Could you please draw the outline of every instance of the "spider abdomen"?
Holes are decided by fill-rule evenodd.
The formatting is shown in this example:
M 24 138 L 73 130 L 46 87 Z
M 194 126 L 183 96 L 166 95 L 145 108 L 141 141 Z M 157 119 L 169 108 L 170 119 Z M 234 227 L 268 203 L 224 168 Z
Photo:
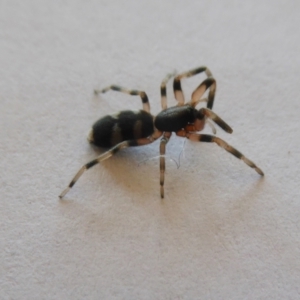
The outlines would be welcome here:
M 192 123 L 194 122 L 196 118 L 197 110 L 191 106 L 189 105 L 185 105 L 181 106 L 177 106 L 168 108 L 160 112 L 155 119 L 154 123 L 156 128 L 161 131 L 172 132 L 176 132 L 184 128 L 187 124 Z
M 141 138 L 145 138 L 149 136 L 154 132 L 153 121 L 153 116 L 147 112 L 143 110 L 137 111 L 133 111 L 125 110 L 127 111 L 122 111 L 115 115 L 107 115 L 95 122 L 89 135 L 89 141 L 93 144 L 99 147 L 111 147 L 116 145 L 123 141 L 140 139 Z

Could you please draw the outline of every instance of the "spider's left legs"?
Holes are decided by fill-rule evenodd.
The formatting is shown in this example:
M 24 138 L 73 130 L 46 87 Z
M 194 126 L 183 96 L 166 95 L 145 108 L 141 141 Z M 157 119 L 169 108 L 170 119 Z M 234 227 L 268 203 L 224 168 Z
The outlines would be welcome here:
M 170 132 L 165 132 L 163 135 L 163 136 L 160 143 L 160 188 L 161 198 L 164 198 L 164 186 L 165 168 L 165 157 L 166 145 L 168 142 L 172 133 Z
M 94 90 L 94 92 L 97 96 L 100 93 L 105 93 L 110 90 L 112 90 L 124 93 L 131 95 L 139 95 L 141 98 L 143 106 L 143 110 L 144 110 L 150 113 L 150 106 L 147 94 L 143 91 L 128 89 L 125 88 L 117 85 L 113 85 L 109 86 L 100 90 Z
M 196 94 L 201 96 L 197 99 L 197 103 L 195 103 L 193 96 L 192 98 L 192 102 L 195 107 L 200 101 L 206 101 L 206 99 L 200 99 L 200 98 L 209 87 L 214 83 L 214 84 L 209 93 L 207 107 L 212 109 L 215 93 L 216 84 L 211 72 L 207 67 L 203 66 L 196 68 L 180 74 L 175 77 L 174 80 L 173 85 L 174 93 L 175 97 L 178 102 L 178 105 L 183 105 L 185 102 L 184 95 L 181 86 L 181 81 L 179 81 L 183 78 L 187 78 L 196 75 L 200 73 L 205 72 L 208 78 L 201 83 L 201 84 L 196 90 L 201 86 L 201 92 L 203 87 L 206 87 L 203 93 L 201 94 Z
M 166 86 L 168 82 L 171 78 L 175 76 L 176 72 L 174 71 L 173 73 L 167 74 L 167 75 L 163 80 L 161 84 L 160 90 L 161 92 L 161 105 L 163 110 L 167 108 L 167 91 Z
M 228 144 L 223 140 L 215 136 L 205 134 L 189 133 L 183 130 L 180 131 L 176 133 L 178 136 L 185 137 L 193 141 L 204 142 L 213 142 L 227 151 L 236 157 L 244 161 L 249 167 L 253 168 L 256 172 L 262 176 L 264 176 L 263 172 L 260 168 L 256 166 L 256 164 L 247 158 L 240 152 L 236 149 Z
M 157 139 L 163 134 L 159 131 L 155 131 L 149 138 L 143 138 L 135 140 L 123 141 L 99 156 L 95 159 L 82 166 L 71 181 L 67 188 L 61 193 L 59 197 L 62 198 L 65 196 L 78 180 L 85 171 L 92 167 L 109 158 L 115 154 L 122 149 L 133 146 L 139 146 L 146 145 L 151 143 Z

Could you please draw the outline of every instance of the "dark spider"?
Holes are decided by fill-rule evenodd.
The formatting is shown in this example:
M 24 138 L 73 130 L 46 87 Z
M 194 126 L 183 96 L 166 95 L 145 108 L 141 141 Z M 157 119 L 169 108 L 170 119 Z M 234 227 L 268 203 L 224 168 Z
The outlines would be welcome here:
M 176 106 L 167 108 L 166 84 L 176 74 L 168 74 L 161 84 L 161 97 L 162 111 L 155 117 L 150 114 L 150 105 L 145 91 L 129 90 L 116 85 L 112 85 L 101 90 L 95 90 L 95 94 L 104 93 L 110 90 L 118 91 L 132 95 L 140 95 L 143 105 L 143 110 L 135 111 L 126 110 L 114 115 L 107 115 L 100 119 L 93 125 L 88 137 L 89 142 L 99 147 L 111 148 L 109 150 L 83 166 L 77 173 L 68 186 L 59 197 L 63 198 L 86 170 L 116 154 L 121 149 L 133 146 L 140 146 L 149 144 L 161 137 L 160 148 L 160 186 L 161 198 L 164 198 L 165 151 L 168 141 L 173 131 L 179 136 L 185 137 L 191 140 L 201 142 L 213 142 L 220 146 L 233 155 L 242 160 L 249 166 L 262 176 L 264 175 L 261 169 L 248 159 L 240 152 L 218 137 L 212 135 L 196 133 L 202 130 L 207 123 L 215 130 L 209 119 L 213 121 L 228 133 L 232 133 L 231 127 L 211 110 L 213 106 L 216 88 L 216 81 L 208 68 L 203 66 L 178 75 L 174 79 L 173 86 L 175 97 L 178 103 Z M 206 72 L 207 77 L 195 90 L 192 94 L 191 100 L 186 105 L 181 87 L 180 79 L 193 76 L 202 72 Z M 199 102 L 207 102 L 207 108 L 201 108 L 198 110 L 195 108 Z M 207 89 L 209 89 L 208 98 L 201 98 Z

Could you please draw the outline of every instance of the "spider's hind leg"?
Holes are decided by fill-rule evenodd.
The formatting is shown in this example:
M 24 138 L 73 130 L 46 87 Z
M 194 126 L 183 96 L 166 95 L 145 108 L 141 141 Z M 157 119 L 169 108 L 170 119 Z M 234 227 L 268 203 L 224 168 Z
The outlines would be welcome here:
M 118 144 L 104 153 L 99 156 L 95 159 L 82 166 L 71 181 L 67 188 L 60 194 L 59 198 L 63 198 L 75 184 L 84 172 L 90 168 L 109 158 L 115 154 L 122 149 L 133 146 L 140 146 L 149 144 L 153 142 L 157 139 L 163 134 L 159 131 L 155 131 L 152 135 L 147 138 L 142 138 L 134 140 L 124 141 Z
M 120 150 L 122 149 L 130 146 L 130 141 L 125 141 L 120 143 L 104 153 L 99 156 L 95 159 L 92 160 L 86 164 L 82 166 L 71 181 L 67 188 L 59 195 L 59 198 L 63 198 L 75 184 L 84 172 L 90 168 L 109 158 L 115 154 Z
M 150 105 L 147 94 L 143 91 L 127 89 L 117 85 L 111 85 L 107 87 L 100 90 L 94 90 L 95 95 L 97 95 L 100 93 L 105 93 L 110 90 L 112 90 L 124 93 L 131 95 L 139 95 L 141 98 L 143 106 L 143 110 L 144 110 L 150 113 Z

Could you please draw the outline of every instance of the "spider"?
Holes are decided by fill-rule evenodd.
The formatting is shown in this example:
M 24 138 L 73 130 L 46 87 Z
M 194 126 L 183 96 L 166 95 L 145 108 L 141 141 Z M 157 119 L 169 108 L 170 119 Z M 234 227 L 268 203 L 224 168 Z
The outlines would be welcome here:
M 150 112 L 150 106 L 148 98 L 144 91 L 126 89 L 117 85 L 112 85 L 100 90 L 94 90 L 96 95 L 112 90 L 132 95 L 139 95 L 142 101 L 143 109 L 137 111 L 125 110 L 113 115 L 108 115 L 101 118 L 95 122 L 88 136 L 88 141 L 96 146 L 110 149 L 91 161 L 81 167 L 68 186 L 58 197 L 63 198 L 85 171 L 92 167 L 116 154 L 120 150 L 129 147 L 146 145 L 151 143 L 160 138 L 160 192 L 161 198 L 164 198 L 165 156 L 166 146 L 173 131 L 178 136 L 187 138 L 193 141 L 215 143 L 236 157 L 242 160 L 250 167 L 263 177 L 263 171 L 236 149 L 231 146 L 217 136 L 197 133 L 203 129 L 206 123 L 211 126 L 214 134 L 216 133 L 215 129 L 210 121 L 211 120 L 228 133 L 232 133 L 231 127 L 216 114 L 212 110 L 216 89 L 216 81 L 208 67 L 202 66 L 180 74 L 176 75 L 175 72 L 166 76 L 160 86 L 162 111 L 155 117 Z M 194 91 L 189 102 L 185 103 L 184 95 L 181 86 L 181 79 L 193 76 L 205 72 L 207 77 Z M 175 98 L 178 105 L 168 108 L 167 101 L 166 84 L 174 76 L 173 86 Z M 195 107 L 201 102 L 207 102 L 207 108 L 203 107 L 198 110 Z M 208 98 L 201 98 L 208 89 Z

